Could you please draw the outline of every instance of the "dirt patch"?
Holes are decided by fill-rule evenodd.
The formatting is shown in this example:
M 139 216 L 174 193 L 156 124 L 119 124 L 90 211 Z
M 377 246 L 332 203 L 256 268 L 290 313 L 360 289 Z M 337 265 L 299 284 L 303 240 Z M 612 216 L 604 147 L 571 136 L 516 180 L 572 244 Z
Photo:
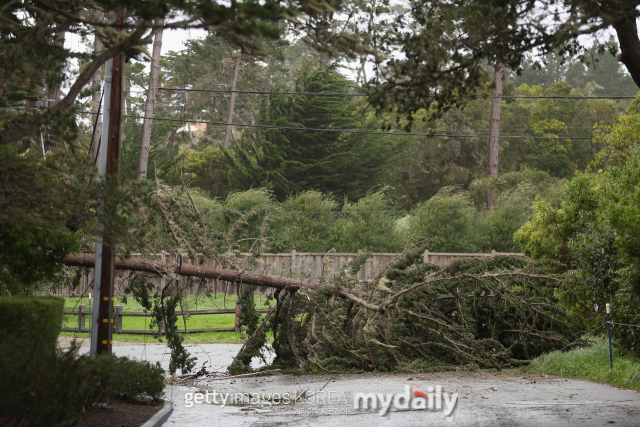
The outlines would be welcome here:
M 78 425 L 80 427 L 98 427 L 111 426 L 109 427 L 122 426 L 136 427 L 143 424 L 162 408 L 162 404 L 155 404 L 148 402 L 134 401 L 114 400 L 109 404 L 104 407 L 96 408 L 89 412 Z

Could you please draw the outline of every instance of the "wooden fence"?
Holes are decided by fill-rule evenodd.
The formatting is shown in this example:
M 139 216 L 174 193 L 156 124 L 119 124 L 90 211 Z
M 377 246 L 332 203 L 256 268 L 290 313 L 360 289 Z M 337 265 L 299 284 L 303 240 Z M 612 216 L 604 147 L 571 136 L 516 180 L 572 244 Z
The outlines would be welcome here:
M 152 317 L 152 313 L 140 312 L 124 312 L 121 304 L 114 306 L 114 325 L 113 334 L 120 334 L 163 335 L 165 331 L 164 320 L 158 321 L 157 331 L 149 329 L 143 330 L 127 330 L 123 329 L 123 317 Z M 223 328 L 180 329 L 177 331 L 190 333 L 201 332 L 240 332 L 243 328 L 240 323 L 239 316 L 241 308 L 241 304 L 236 304 L 236 309 L 227 309 L 211 310 L 177 311 L 176 314 L 180 316 L 187 314 L 188 316 L 203 315 L 236 314 L 235 323 L 235 327 Z M 78 326 L 74 328 L 67 327 L 63 327 L 61 331 L 76 332 L 90 332 L 91 320 L 91 306 L 88 310 L 86 304 L 80 304 L 77 310 L 65 310 L 64 315 L 78 316 Z M 256 311 L 260 313 L 265 313 L 269 311 L 268 309 L 257 309 Z
M 346 265 L 357 257 L 360 253 L 299 253 L 293 251 L 289 253 L 263 254 L 256 257 L 249 253 L 243 253 L 238 257 L 234 257 L 234 264 L 244 271 L 261 274 L 283 277 L 291 277 L 315 283 L 332 281 Z M 388 265 L 400 255 L 396 253 L 374 253 L 366 262 L 357 274 L 356 280 L 370 280 L 381 274 Z M 423 254 L 425 262 L 445 267 L 458 258 L 479 258 L 503 255 L 518 256 L 525 256 L 520 253 L 500 253 L 493 251 L 489 253 L 434 253 L 427 251 Z M 88 295 L 93 285 L 93 268 L 87 274 L 82 276 L 78 289 L 72 290 L 63 287 L 57 294 L 69 296 Z M 116 296 L 123 295 L 129 282 L 129 273 L 125 271 L 118 271 L 114 291 Z M 211 290 L 217 293 L 236 293 L 236 284 L 216 280 L 209 284 Z M 173 257 L 166 254 L 157 254 L 156 259 L 164 262 L 175 263 L 180 262 Z M 230 268 L 213 259 L 203 261 L 205 265 L 216 268 Z M 155 284 L 156 288 L 163 288 L 165 278 L 149 277 L 148 280 Z M 191 287 L 190 292 L 195 294 L 202 290 L 197 287 Z M 192 260 L 183 259 L 183 263 L 193 264 Z M 134 254 L 134 258 L 142 256 Z M 188 277 L 179 279 L 185 281 Z M 265 292 L 271 293 L 272 289 Z

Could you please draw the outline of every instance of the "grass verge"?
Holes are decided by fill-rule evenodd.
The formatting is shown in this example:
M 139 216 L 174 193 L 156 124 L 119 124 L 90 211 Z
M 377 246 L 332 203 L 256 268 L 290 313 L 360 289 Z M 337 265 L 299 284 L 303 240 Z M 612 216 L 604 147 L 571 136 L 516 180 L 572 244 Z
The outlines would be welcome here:
M 230 314 L 195 315 L 184 318 L 179 316 L 177 325 L 179 329 L 188 329 L 223 328 L 235 327 L 235 314 Z M 237 298 L 235 294 L 228 295 L 212 294 L 212 296 L 187 296 L 187 305 L 189 310 L 201 310 L 235 308 Z M 193 342 L 198 343 L 243 343 L 248 338 L 245 333 L 223 332 L 199 332 L 184 334 L 186 344 Z M 123 330 L 149 330 L 151 317 L 137 317 L 123 316 Z M 113 340 L 121 342 L 142 343 L 157 343 L 161 341 L 151 335 L 125 334 L 113 334 Z M 132 297 L 125 299 L 117 298 L 113 305 L 123 305 L 123 312 L 142 312 L 143 310 Z M 65 303 L 65 310 L 76 310 L 79 303 L 89 305 L 89 298 L 67 297 Z M 63 327 L 76 328 L 78 324 L 78 315 L 64 315 Z M 65 337 L 89 338 L 89 333 L 83 333 L 64 331 L 59 335 Z M 256 302 L 257 308 L 269 308 L 264 297 L 256 295 Z M 84 325 L 89 325 L 91 321 L 91 316 L 86 316 Z M 268 342 L 270 342 L 270 332 L 268 332 Z M 262 319 L 265 314 L 261 314 Z
M 610 366 L 609 348 L 608 343 L 605 339 L 596 339 L 591 346 L 579 348 L 566 352 L 554 352 L 541 356 L 533 361 L 527 369 L 535 372 L 608 384 L 622 388 L 640 390 L 640 359 L 627 355 L 623 355 L 614 346 L 613 353 L 613 370 Z

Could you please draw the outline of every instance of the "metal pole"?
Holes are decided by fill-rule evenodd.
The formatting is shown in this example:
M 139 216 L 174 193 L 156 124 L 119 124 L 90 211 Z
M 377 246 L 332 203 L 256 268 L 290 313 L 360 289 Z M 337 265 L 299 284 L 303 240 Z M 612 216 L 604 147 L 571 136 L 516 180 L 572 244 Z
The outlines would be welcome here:
M 611 369 L 613 369 L 612 348 L 611 332 L 610 311 L 610 305 L 608 302 L 606 305 L 607 322 L 608 330 L 609 345 L 610 359 L 610 363 Z

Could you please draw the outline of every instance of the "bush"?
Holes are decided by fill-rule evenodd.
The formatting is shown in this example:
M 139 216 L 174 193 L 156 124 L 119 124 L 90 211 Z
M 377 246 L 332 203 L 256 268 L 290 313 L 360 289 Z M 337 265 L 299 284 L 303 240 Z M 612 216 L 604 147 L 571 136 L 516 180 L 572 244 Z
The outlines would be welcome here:
M 53 354 L 57 346 L 57 339 L 62 325 L 64 300 L 57 297 L 0 297 L 0 331 L 6 332 L 5 337 L 9 335 L 16 339 L 26 343 L 32 343 L 38 351 Z
M 404 242 L 395 232 L 396 217 L 393 212 L 394 207 L 385 195 L 383 190 L 372 192 L 365 197 L 354 203 L 345 202 L 343 209 L 343 216 L 334 222 L 338 242 L 337 250 L 341 252 L 355 252 L 366 249 L 375 252 L 400 252 L 404 246 Z
M 115 396 L 127 398 L 139 397 L 150 398 L 156 401 L 160 400 L 164 386 L 163 371 L 158 364 L 153 365 L 147 362 L 139 362 L 122 357 L 107 355 L 92 359 L 87 356 L 78 356 L 76 349 L 60 355 L 40 351 L 35 342 L 25 342 L 0 329 L 0 352 L 3 356 L 0 362 L 0 377 L 2 381 L 0 388 L 0 424 L 45 426 L 62 425 L 72 425 L 78 421 L 84 410 L 90 408 L 95 404 Z
M 468 192 L 459 189 L 455 187 L 445 187 L 429 200 L 419 206 L 409 220 L 409 233 L 416 232 L 417 237 L 427 239 L 437 237 L 442 239 L 432 245 L 428 250 L 440 252 L 476 252 L 478 248 L 476 236 L 476 213 Z

